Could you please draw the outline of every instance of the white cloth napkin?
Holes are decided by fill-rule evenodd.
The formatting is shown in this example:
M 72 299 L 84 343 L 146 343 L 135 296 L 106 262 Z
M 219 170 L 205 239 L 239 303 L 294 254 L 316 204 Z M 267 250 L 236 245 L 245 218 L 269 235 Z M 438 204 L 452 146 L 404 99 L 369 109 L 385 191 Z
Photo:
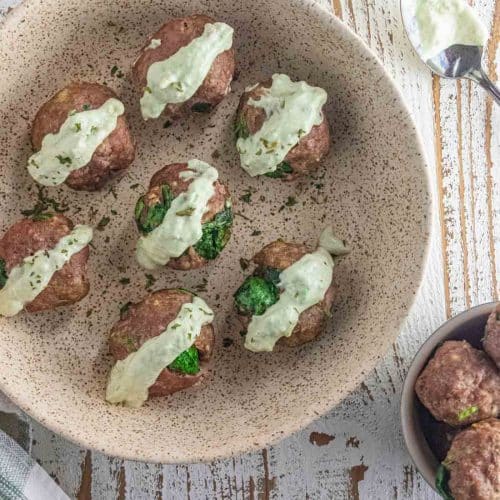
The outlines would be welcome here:
M 40 466 L 27 454 L 25 450 L 6 434 L 0 430 L 0 499 L 5 500 L 69 500 L 69 498 Z M 0 392 L 0 411 L 19 414 L 19 410 Z

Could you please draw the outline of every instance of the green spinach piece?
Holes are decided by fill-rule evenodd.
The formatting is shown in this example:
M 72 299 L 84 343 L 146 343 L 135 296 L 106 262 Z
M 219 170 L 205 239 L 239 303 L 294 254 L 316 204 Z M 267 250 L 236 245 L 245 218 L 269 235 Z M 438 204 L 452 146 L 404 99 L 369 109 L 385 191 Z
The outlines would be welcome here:
M 171 370 L 185 374 L 193 375 L 197 374 L 200 370 L 199 361 L 199 354 L 197 348 L 194 346 L 192 346 L 186 350 L 179 355 L 168 367 Z
M 230 237 L 233 220 L 233 216 L 232 209 L 227 206 L 224 210 L 220 212 L 210 221 L 203 224 L 202 229 L 202 237 L 194 246 L 197 253 L 202 257 L 208 260 L 212 260 L 217 257 L 226 245 Z
M 2 289 L 5 285 L 7 281 L 8 277 L 8 275 L 6 269 L 6 265 L 5 260 L 1 259 L 0 260 L 0 289 Z
M 454 498 L 450 491 L 448 483 L 449 479 L 449 473 L 446 467 L 441 463 L 436 474 L 435 485 L 438 492 L 445 500 L 454 500 Z
M 170 188 L 168 185 L 161 185 L 161 200 L 157 203 L 151 206 L 147 206 L 145 202 L 145 198 L 143 195 L 137 202 L 135 208 L 135 219 L 139 230 L 143 233 L 149 233 L 161 224 L 167 212 L 170 207 L 174 197 Z
M 254 315 L 261 315 L 272 305 L 278 301 L 279 297 L 279 291 L 275 284 L 259 276 L 249 276 L 234 294 L 234 299 L 238 310 L 241 314 L 249 316 Z

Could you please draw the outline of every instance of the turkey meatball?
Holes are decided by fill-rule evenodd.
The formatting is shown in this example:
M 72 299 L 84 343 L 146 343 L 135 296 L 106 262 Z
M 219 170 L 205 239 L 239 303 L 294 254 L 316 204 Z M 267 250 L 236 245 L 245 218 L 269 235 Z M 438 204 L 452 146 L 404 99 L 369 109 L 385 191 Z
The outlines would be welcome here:
M 38 182 L 47 186 L 56 185 L 64 182 L 72 189 L 90 191 L 98 190 L 114 177 L 124 172 L 133 162 L 135 154 L 135 146 L 122 105 L 114 92 L 105 85 L 83 82 L 74 82 L 62 89 L 41 107 L 34 119 L 31 131 L 31 139 L 35 154 L 30 158 L 28 168 L 31 174 Z M 53 134 L 62 135 L 55 142 Z
M 121 316 L 118 322 L 112 327 L 109 338 L 109 348 L 110 352 L 116 360 L 123 360 L 132 353 L 138 351 L 145 342 L 162 334 L 168 326 L 175 322 L 182 305 L 193 302 L 194 294 L 180 289 L 170 289 L 153 292 L 137 304 L 128 304 L 122 308 Z M 212 355 L 214 343 L 214 327 L 210 324 L 204 324 L 201 329 L 192 346 L 183 352 L 171 363 L 163 369 L 148 391 L 149 396 L 165 396 L 192 386 L 200 382 L 207 375 L 207 364 Z
M 485 353 L 473 348 L 467 341 L 446 341 L 437 350 L 417 380 L 415 390 L 421 402 L 437 420 L 445 422 L 453 426 L 462 426 L 488 418 L 498 416 L 500 409 L 500 376 L 498 370 Z

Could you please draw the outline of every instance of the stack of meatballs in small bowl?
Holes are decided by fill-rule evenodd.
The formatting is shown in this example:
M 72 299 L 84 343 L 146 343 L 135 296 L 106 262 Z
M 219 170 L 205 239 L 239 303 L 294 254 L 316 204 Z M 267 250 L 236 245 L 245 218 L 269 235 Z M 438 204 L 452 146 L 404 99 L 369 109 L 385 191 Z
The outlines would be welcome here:
M 140 303 L 125 305 L 109 336 L 109 349 L 116 361 L 110 374 L 105 398 L 111 403 L 139 407 L 151 396 L 164 396 L 194 385 L 203 379 L 215 345 L 214 312 L 202 298 L 186 289 L 163 289 L 148 294 Z M 28 173 L 45 189 L 64 184 L 72 190 L 96 191 L 124 173 L 133 162 L 136 147 L 121 99 L 106 85 L 73 81 L 40 107 L 32 124 L 31 139 L 34 152 L 28 160 Z M 253 352 L 272 351 L 277 343 L 293 347 L 315 339 L 325 328 L 335 296 L 332 273 L 336 259 L 349 251 L 327 226 L 315 247 L 281 240 L 271 242 L 253 257 L 254 271 L 234 294 L 235 307 L 246 332 L 245 347 Z M 193 159 L 164 166 L 151 177 L 148 189 L 131 208 L 138 230 L 136 253 L 137 264 L 148 270 L 168 268 L 185 271 L 200 268 L 218 258 L 230 239 L 233 224 L 232 197 L 216 168 L 201 159 Z M 193 113 L 210 113 L 229 92 L 235 69 L 232 28 L 203 14 L 169 20 L 158 31 L 149 37 L 134 64 L 132 72 L 143 120 L 162 118 L 171 123 Z M 245 88 L 235 118 L 235 144 L 243 169 L 251 176 L 262 175 L 278 181 L 291 181 L 313 172 L 330 151 L 330 131 L 324 108 L 328 96 L 324 90 L 279 73 L 266 80 Z M 12 317 L 23 310 L 31 313 L 73 304 L 83 299 L 90 290 L 86 269 L 93 232 L 89 225 L 76 225 L 67 217 L 42 209 L 11 225 L 0 241 L 0 315 Z
M 440 345 L 416 380 L 414 389 L 422 405 L 430 414 L 423 412 L 421 418 L 424 432 L 433 452 L 443 460 L 436 475 L 436 488 L 444 498 L 459 500 L 491 500 L 500 499 L 500 302 L 489 316 L 484 331 L 481 349 L 476 348 L 466 340 L 447 340 Z

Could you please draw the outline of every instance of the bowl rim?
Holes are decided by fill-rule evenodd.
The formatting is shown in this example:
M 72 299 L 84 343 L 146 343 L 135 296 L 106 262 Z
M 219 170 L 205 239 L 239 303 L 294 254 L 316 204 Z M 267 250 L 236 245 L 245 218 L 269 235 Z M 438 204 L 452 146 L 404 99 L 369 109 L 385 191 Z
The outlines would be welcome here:
M 124 449 L 118 445 L 112 446 L 101 446 L 97 438 L 84 437 L 70 433 L 66 427 L 47 418 L 31 407 L 30 402 L 24 399 L 21 392 L 13 393 L 0 381 L 0 389 L 17 405 L 42 425 L 72 442 L 80 446 L 123 459 L 156 463 L 180 464 L 205 463 L 256 451 L 263 447 L 272 446 L 287 437 L 301 430 L 315 420 L 324 415 L 354 391 L 385 355 L 390 344 L 394 342 L 399 335 L 403 325 L 413 307 L 428 265 L 431 243 L 439 227 L 437 220 L 432 214 L 437 203 L 437 198 L 432 186 L 431 174 L 423 139 L 401 90 L 376 53 L 366 42 L 346 24 L 316 0 L 289 0 L 292 8 L 299 10 L 308 16 L 312 13 L 316 14 L 316 18 L 325 31 L 338 30 L 361 52 L 369 56 L 378 70 L 384 77 L 388 89 L 396 96 L 395 103 L 401 111 L 401 116 L 406 119 L 409 129 L 408 135 L 413 137 L 416 152 L 420 158 L 421 169 L 427 202 L 422 212 L 423 227 L 425 225 L 422 257 L 415 267 L 418 272 L 418 277 L 408 297 L 397 328 L 389 337 L 382 354 L 375 355 L 367 360 L 366 369 L 351 378 L 350 384 L 346 389 L 344 397 L 334 404 L 328 396 L 310 407 L 282 433 L 268 431 L 252 442 L 242 442 L 230 449 L 218 447 L 205 452 L 201 458 L 180 459 L 172 456 L 157 455 L 153 449 L 149 454 L 137 455 Z M 22 0 L 19 4 L 9 10 L 0 20 L 0 33 L 6 25 L 22 15 L 29 7 L 41 0 Z
M 435 483 L 436 471 L 439 464 L 428 444 L 421 429 L 416 412 L 417 397 L 414 390 L 416 380 L 430 359 L 437 346 L 452 336 L 456 329 L 466 322 L 484 316 L 486 319 L 499 301 L 492 301 L 475 306 L 461 312 L 447 320 L 434 331 L 421 346 L 415 355 L 405 378 L 401 397 L 400 410 L 401 427 L 406 448 L 415 467 L 429 485 L 436 491 Z

